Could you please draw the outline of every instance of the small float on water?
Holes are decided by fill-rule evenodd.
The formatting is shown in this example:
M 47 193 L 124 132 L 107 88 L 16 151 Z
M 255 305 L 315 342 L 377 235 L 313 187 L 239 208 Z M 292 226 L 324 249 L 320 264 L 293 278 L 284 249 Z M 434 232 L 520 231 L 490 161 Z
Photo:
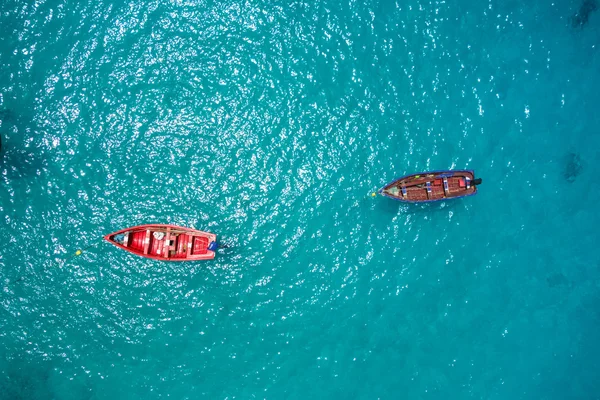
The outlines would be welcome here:
M 437 171 L 408 175 L 400 178 L 387 185 L 379 191 L 381 195 L 405 202 L 418 203 L 444 200 L 465 197 L 477 194 L 477 185 L 481 184 L 482 180 L 480 178 L 476 179 L 474 175 L 474 171 L 466 170 L 448 170 L 446 171 Z
M 151 224 L 131 227 L 104 236 L 105 240 L 122 249 L 143 257 L 157 260 L 170 261 L 192 261 L 213 259 L 218 246 L 215 234 L 189 228 L 174 225 L 158 224 Z

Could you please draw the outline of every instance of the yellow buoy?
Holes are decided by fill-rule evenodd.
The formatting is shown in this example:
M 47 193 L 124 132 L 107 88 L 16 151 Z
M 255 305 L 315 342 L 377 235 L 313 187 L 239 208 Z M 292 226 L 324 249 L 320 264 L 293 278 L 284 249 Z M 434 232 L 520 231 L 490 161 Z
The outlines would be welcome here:
M 82 254 L 82 251 L 81 250 L 77 250 L 75 254 L 76 255 L 78 256 Z
M 376 197 L 376 192 L 372 192 L 371 195 L 371 197 Z

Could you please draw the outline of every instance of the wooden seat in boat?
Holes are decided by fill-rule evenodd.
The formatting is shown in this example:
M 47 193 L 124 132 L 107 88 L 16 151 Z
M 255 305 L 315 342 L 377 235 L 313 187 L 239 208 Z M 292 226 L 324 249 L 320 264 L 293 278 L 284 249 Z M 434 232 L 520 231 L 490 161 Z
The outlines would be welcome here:
M 144 242 L 144 254 L 149 254 L 150 244 L 150 240 L 151 232 L 150 230 L 146 230 L 146 234 Z

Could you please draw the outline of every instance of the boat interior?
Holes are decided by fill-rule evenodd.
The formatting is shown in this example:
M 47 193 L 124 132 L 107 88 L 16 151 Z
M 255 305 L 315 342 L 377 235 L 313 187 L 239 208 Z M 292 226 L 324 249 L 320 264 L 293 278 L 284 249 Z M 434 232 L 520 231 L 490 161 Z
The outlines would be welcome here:
M 476 186 L 473 181 L 475 179 L 471 173 L 466 171 L 463 173 L 456 173 L 451 176 L 445 176 L 445 174 L 432 174 L 411 176 L 393 183 L 384 189 L 384 193 L 396 198 L 409 201 L 427 201 L 464 196 L 476 192 Z
M 196 235 L 191 232 L 172 230 L 168 228 L 164 230 L 153 230 L 149 229 L 134 231 L 128 231 L 118 235 L 113 235 L 112 240 L 138 254 L 156 257 L 163 257 L 166 259 L 183 259 L 208 253 L 209 239 L 204 236 Z

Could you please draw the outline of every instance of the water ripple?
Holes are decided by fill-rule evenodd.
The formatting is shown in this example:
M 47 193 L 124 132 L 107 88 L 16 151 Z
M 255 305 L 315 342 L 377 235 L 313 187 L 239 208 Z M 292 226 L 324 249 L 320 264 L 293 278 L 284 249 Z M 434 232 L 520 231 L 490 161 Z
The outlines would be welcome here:
M 0 262 L 3 354 L 11 368 L 2 366 L 0 386 L 34 399 L 45 386 L 54 398 L 67 398 L 66 387 L 79 399 L 94 391 L 101 397 L 141 397 L 142 390 L 178 398 L 287 397 L 388 397 L 399 390 L 419 399 L 424 392 L 511 396 L 504 388 L 510 343 L 512 330 L 551 316 L 534 312 L 521 304 L 546 304 L 536 276 L 567 257 L 542 232 L 556 230 L 551 221 L 575 228 L 559 233 L 576 251 L 574 274 L 591 274 L 584 259 L 593 259 L 592 213 L 576 213 L 575 199 L 561 197 L 554 205 L 541 200 L 560 192 L 563 149 L 570 146 L 579 159 L 594 161 L 593 144 L 582 148 L 595 124 L 595 83 L 584 79 L 595 67 L 593 30 L 573 32 L 568 19 L 578 11 L 569 5 L 479 3 L 452 5 L 444 1 L 268 3 L 257 1 L 82 2 L 38 1 L 0 4 L 0 18 L 5 34 L 0 43 L 0 132 L 3 136 L 0 200 L 2 219 Z M 169 265 L 137 258 L 101 242 L 74 259 L 67 257 L 116 229 L 148 222 L 174 223 L 213 231 L 230 246 L 211 263 Z M 403 206 L 368 194 L 403 173 L 430 169 L 474 167 L 483 175 L 487 186 L 477 198 L 439 205 Z M 566 308 L 593 303 L 594 290 L 582 279 L 586 292 Z M 569 279 L 554 270 L 557 291 Z M 550 364 L 538 352 L 538 364 L 521 375 Z M 583 166 L 572 185 L 590 178 Z M 568 232 L 588 232 L 575 244 Z M 543 264 L 528 254 L 546 254 Z M 515 291 L 521 283 L 533 295 Z M 556 131 L 572 125 L 562 139 Z M 556 332 L 571 332 L 561 324 Z

